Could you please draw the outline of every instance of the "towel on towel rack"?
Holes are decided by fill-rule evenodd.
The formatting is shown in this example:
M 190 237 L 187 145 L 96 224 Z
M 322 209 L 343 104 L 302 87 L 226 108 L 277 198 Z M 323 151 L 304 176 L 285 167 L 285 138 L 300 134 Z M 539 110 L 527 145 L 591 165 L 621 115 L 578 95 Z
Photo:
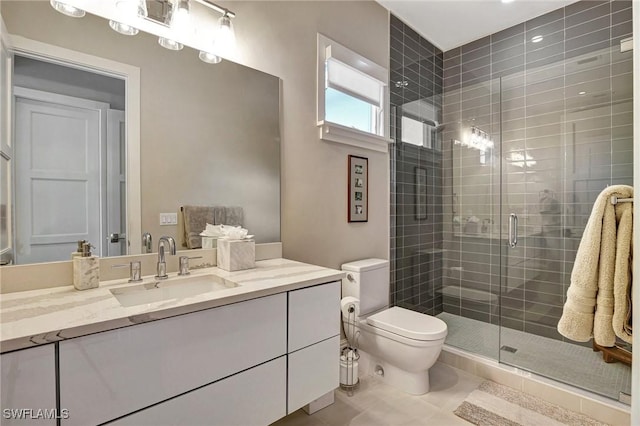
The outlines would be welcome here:
M 632 279 L 633 239 L 633 207 L 632 203 L 624 203 L 619 206 L 616 205 L 616 217 L 618 224 L 616 258 L 614 277 L 614 297 L 613 330 L 618 337 L 628 343 L 632 343 L 632 334 L 631 321 L 632 305 L 631 301 Z
M 579 246 L 571 276 L 571 281 L 562 315 L 557 327 L 559 333 L 570 339 L 584 342 L 593 337 L 598 345 L 610 347 L 614 345 L 616 335 L 613 324 L 615 300 L 614 299 L 616 268 L 621 279 L 625 276 L 621 268 L 625 268 L 628 274 L 630 256 L 625 256 L 624 245 L 625 240 L 630 244 L 630 238 L 626 238 L 626 234 L 619 234 L 619 220 L 623 220 L 621 233 L 630 225 L 628 221 L 631 214 L 623 214 L 628 207 L 632 208 L 631 203 L 611 204 L 610 199 L 613 194 L 621 198 L 633 198 L 633 188 L 625 185 L 615 185 L 607 188 L 599 194 L 594 205 Z M 620 253 L 619 260 L 616 253 Z

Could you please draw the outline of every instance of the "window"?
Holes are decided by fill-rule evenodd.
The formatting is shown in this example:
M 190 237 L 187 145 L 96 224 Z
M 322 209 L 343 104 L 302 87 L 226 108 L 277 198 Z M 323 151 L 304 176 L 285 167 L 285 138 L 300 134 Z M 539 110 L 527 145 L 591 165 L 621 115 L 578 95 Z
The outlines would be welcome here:
M 436 127 L 419 120 L 403 115 L 401 118 L 401 126 L 402 142 L 403 142 L 439 151 L 441 150 L 440 143 L 438 136 L 438 131 Z
M 386 69 L 363 57 L 334 41 L 318 34 L 318 124 L 321 130 L 321 139 L 354 145 L 386 152 L 389 140 L 386 125 L 387 84 L 388 76 Z

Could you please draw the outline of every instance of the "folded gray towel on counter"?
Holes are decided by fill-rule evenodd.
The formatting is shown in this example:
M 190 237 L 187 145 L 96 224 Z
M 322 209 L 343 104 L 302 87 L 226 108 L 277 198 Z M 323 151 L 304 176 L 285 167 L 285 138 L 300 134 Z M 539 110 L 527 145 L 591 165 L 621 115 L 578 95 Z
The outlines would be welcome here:
M 234 207 L 225 207 L 226 215 L 226 220 L 225 225 L 236 226 L 244 226 L 244 213 L 242 207 L 232 206 Z
M 200 206 L 184 206 L 181 208 L 184 218 L 184 239 L 189 249 L 200 248 L 202 247 L 201 237 L 199 235 L 206 227 L 207 222 L 208 223 L 214 224 L 215 213 L 216 207 Z

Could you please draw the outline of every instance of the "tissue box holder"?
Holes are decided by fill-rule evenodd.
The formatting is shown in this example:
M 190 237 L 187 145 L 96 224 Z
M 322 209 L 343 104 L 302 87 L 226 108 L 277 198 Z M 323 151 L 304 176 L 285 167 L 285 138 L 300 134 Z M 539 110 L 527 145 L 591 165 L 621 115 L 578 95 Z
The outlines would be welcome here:
M 202 248 L 215 248 L 217 247 L 217 243 L 218 237 L 202 236 Z
M 255 268 L 255 240 L 235 240 L 219 239 L 217 243 L 217 267 L 227 271 L 235 271 Z

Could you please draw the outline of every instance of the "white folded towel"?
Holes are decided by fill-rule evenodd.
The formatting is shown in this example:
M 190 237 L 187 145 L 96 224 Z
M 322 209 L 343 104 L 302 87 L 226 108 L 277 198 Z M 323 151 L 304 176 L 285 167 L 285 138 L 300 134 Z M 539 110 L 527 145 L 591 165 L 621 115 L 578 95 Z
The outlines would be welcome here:
M 587 341 L 592 337 L 600 346 L 613 346 L 615 342 L 615 334 L 613 328 L 614 300 L 614 278 L 616 266 L 616 258 L 618 227 L 616 211 L 624 209 L 625 202 L 613 206 L 610 201 L 612 194 L 622 198 L 633 198 L 633 188 L 625 185 L 609 186 L 599 194 L 594 205 L 579 246 L 571 276 L 571 281 L 562 315 L 557 327 L 560 334 L 570 339 L 578 341 Z

